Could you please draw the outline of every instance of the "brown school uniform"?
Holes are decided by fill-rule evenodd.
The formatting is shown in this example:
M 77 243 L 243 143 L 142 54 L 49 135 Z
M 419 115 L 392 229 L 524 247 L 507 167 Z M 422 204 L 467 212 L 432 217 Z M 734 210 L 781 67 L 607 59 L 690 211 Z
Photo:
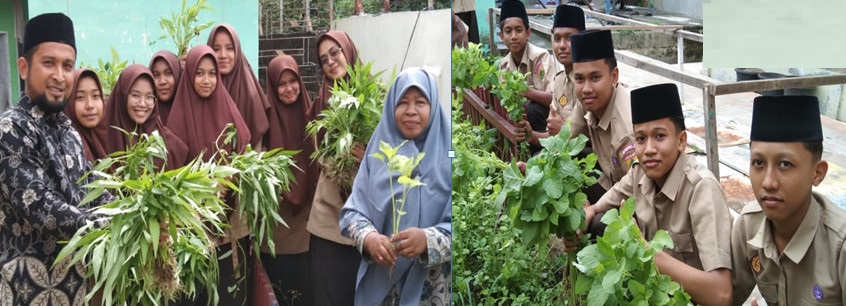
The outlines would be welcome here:
M 782 253 L 778 254 L 771 232 L 772 224 L 766 218 L 759 204 L 755 202 L 745 206 L 732 232 L 733 290 L 734 305 L 740 305 L 747 299 L 753 287 L 757 285 L 761 294 L 769 305 L 846 305 L 846 299 L 843 294 L 846 289 L 846 249 L 843 244 L 846 239 L 846 212 L 819 194 L 813 192 L 810 206 L 801 223 Z
M 531 73 L 526 79 L 529 86 L 537 90 L 549 92 L 553 92 L 553 79 L 558 70 L 558 65 L 554 58 L 544 49 L 537 47 L 530 43 L 527 43 L 523 56 L 519 65 L 514 62 L 510 52 L 499 61 L 499 70 L 507 70 L 511 71 L 516 70 L 524 74 Z
M 571 133 L 575 135 L 584 134 L 588 136 L 602 173 L 599 183 L 604 189 L 608 190 L 623 177 L 636 159 L 634 145 L 632 140 L 633 128 L 631 113 L 630 92 L 621 86 L 617 86 L 602 118 L 598 118 L 591 112 L 586 112 L 580 103 L 575 103 L 573 110 L 568 120 L 572 125 Z M 585 114 L 583 117 L 578 114 Z
M 673 241 L 673 249 L 665 249 L 666 253 L 688 265 L 707 272 L 720 268 L 731 268 L 731 251 L 730 247 L 731 219 L 726 201 L 719 182 L 707 168 L 698 163 L 695 159 L 682 154 L 671 170 L 663 187 L 659 188 L 654 181 L 646 176 L 641 166 L 637 164 L 595 204 L 601 210 L 613 207 L 619 207 L 621 201 L 633 195 L 636 200 L 635 212 L 639 227 L 645 238 L 650 241 L 658 230 L 667 230 Z

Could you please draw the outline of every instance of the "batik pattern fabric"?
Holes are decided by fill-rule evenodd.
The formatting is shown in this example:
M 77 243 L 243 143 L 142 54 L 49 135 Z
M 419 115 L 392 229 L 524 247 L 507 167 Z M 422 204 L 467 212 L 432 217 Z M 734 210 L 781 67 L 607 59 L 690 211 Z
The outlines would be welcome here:
M 420 299 L 420 306 L 449 305 L 451 296 L 451 247 L 451 241 L 449 233 L 435 227 L 423 229 L 427 242 L 427 250 L 417 259 L 428 270 Z M 364 251 L 364 238 L 371 232 L 378 232 L 371 222 L 361 220 L 348 226 L 348 232 L 352 234 L 354 243 L 364 260 L 372 261 L 368 253 Z M 395 284 L 381 305 L 386 306 L 400 305 L 398 291 Z
M 24 96 L 18 105 L 0 115 L 0 305 L 80 305 L 84 304 L 87 288 L 83 277 L 85 270 L 81 264 L 73 265 L 64 262 L 54 265 L 55 259 L 62 247 L 58 242 L 69 240 L 78 229 L 89 222 L 104 223 L 91 213 L 90 208 L 110 202 L 112 198 L 107 192 L 84 207 L 79 205 L 87 193 L 82 186 L 93 181 L 92 175 L 79 182 L 79 179 L 92 168 L 83 153 L 80 136 L 72 127 L 70 119 L 62 112 L 48 114 Z

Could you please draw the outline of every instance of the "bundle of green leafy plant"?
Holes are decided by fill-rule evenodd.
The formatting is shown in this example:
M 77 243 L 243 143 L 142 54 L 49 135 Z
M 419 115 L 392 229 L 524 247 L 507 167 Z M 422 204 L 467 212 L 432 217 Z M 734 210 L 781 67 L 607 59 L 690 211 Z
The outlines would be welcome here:
M 278 148 L 262 152 L 256 152 L 248 145 L 245 153 L 229 155 L 225 159 L 226 163 L 237 171 L 233 190 L 237 192 L 239 201 L 238 210 L 241 216 L 246 220 L 251 233 L 256 236 L 253 240 L 253 252 L 259 253 L 261 244 L 266 244 L 275 256 L 275 245 L 273 237 L 274 229 L 277 223 L 288 226 L 278 212 L 282 200 L 281 193 L 290 191 L 290 185 L 296 182 L 291 168 L 295 168 L 300 171 L 292 157 L 297 151 L 286 151 Z
M 467 48 L 456 48 L 452 50 L 451 61 L 452 59 L 452 86 L 459 88 L 465 88 L 472 89 L 478 87 L 488 87 L 498 82 L 497 73 L 498 69 L 496 63 L 488 61 L 484 54 L 480 44 L 469 43 Z
M 176 48 L 178 58 L 187 54 L 190 42 L 194 37 L 199 36 L 200 32 L 211 26 L 215 21 L 210 21 L 206 23 L 197 24 L 200 11 L 212 11 L 211 7 L 207 4 L 206 0 L 199 0 L 192 6 L 186 8 L 187 0 L 182 0 L 181 7 L 178 12 L 173 12 L 169 18 L 164 17 L 160 18 L 159 23 L 165 34 L 159 37 L 157 40 L 168 38 L 173 42 Z
M 347 67 L 349 80 L 343 79 L 335 83 L 332 92 L 332 96 L 328 101 L 329 107 L 324 110 L 312 121 L 307 124 L 306 130 L 309 135 L 314 136 L 326 132 L 324 137 L 310 157 L 319 161 L 324 172 L 343 188 L 349 189 L 358 169 L 358 165 L 352 154 L 352 150 L 356 143 L 367 144 L 380 119 L 386 93 L 386 87 L 377 80 L 383 71 L 371 75 L 372 62 L 365 64 L 356 63 L 353 67 Z
M 516 70 L 499 70 L 497 74 L 500 82 L 494 84 L 492 91 L 500 100 L 501 105 L 507 110 L 508 119 L 515 123 L 523 121 L 525 99 L 524 94 L 529 88 L 525 75 Z M 529 156 L 527 143 L 524 141 L 520 143 L 520 151 L 518 156 L 518 160 L 525 160 Z
M 390 175 L 397 171 L 400 175 L 397 182 L 403 186 L 402 198 L 398 200 L 394 196 L 393 180 L 389 180 L 392 197 L 392 221 L 393 225 L 392 236 L 398 233 L 402 216 L 406 214 L 404 208 L 408 192 L 413 188 L 427 185 L 419 181 L 418 177 L 412 178 L 411 176 L 413 171 L 417 166 L 425 155 L 425 152 L 419 152 L 416 157 L 410 157 L 396 153 L 407 141 L 407 140 L 394 147 L 387 143 L 381 140 L 379 146 L 380 152 L 373 153 L 372 156 L 380 160 L 385 166 Z
M 94 66 L 89 64 L 84 65 L 86 66 L 97 74 L 103 88 L 103 96 L 108 96 L 116 82 L 120 74 L 125 68 L 129 62 L 125 60 L 121 60 L 115 48 L 110 46 L 112 57 L 111 61 L 105 61 L 102 59 L 98 59 L 98 66 Z
M 597 243 L 586 247 L 578 253 L 578 263 L 573 265 L 581 272 L 575 286 L 578 293 L 583 294 L 587 293 L 587 305 L 690 305 L 690 297 L 679 284 L 671 280 L 669 276 L 659 273 L 654 263 L 653 255 L 667 247 L 672 247 L 673 243 L 667 232 L 663 230 L 658 230 L 647 248 L 638 228 L 633 219 L 635 203 L 633 198 L 629 198 L 619 210 L 609 210 L 600 220 L 607 225 L 604 236 L 597 238 Z
M 587 201 L 587 197 L 582 191 L 583 187 L 595 184 L 597 180 L 591 176 L 595 171 L 596 157 L 593 153 L 582 159 L 574 157 L 585 147 L 588 139 L 583 135 L 570 139 L 570 127 L 567 123 L 558 135 L 539 140 L 543 148 L 540 153 L 527 161 L 525 177 L 513 161 L 510 167 L 504 171 L 504 191 L 500 198 L 507 196 L 507 203 L 514 226 L 523 230 L 523 245 L 535 245 L 540 249 L 541 257 L 545 257 L 548 251 L 547 245 L 551 234 L 560 238 L 576 236 L 578 228 L 585 232 L 585 214 L 582 208 Z M 574 284 L 576 280 L 574 269 L 570 269 L 569 284 Z M 571 252 L 567 257 L 568 267 L 577 258 Z M 574 304 L 576 297 L 571 285 L 570 305 Z
M 85 187 L 90 191 L 82 202 L 86 204 L 107 191 L 116 197 L 113 202 L 96 208 L 95 213 L 111 216 L 109 222 L 100 227 L 91 221 L 79 230 L 57 256 L 56 263 L 71 256 L 73 263 L 84 261 L 89 268 L 86 277 L 93 277 L 95 282 L 93 289 L 87 298 L 91 298 L 98 290 L 102 290 L 104 305 L 157 305 L 180 296 L 196 296 L 203 286 L 207 292 L 210 304 L 216 304 L 218 276 L 217 258 L 213 236 L 223 234 L 225 205 L 218 194 L 219 186 L 236 173 L 235 169 L 195 160 L 181 168 L 168 171 L 160 170 L 155 161 L 167 159 L 165 143 L 157 131 L 151 134 L 129 135 L 139 140 L 124 151 L 114 153 L 98 162 L 92 173 L 99 178 Z M 115 169 L 112 174 L 106 173 L 106 169 Z

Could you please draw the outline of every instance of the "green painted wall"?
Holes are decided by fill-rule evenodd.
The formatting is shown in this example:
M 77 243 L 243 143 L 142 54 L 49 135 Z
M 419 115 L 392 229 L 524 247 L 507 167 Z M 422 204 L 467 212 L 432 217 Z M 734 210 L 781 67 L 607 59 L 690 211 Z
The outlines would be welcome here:
M 16 104 L 19 99 L 20 94 L 19 81 L 19 75 L 16 66 L 16 62 L 18 57 L 17 50 L 17 43 L 15 37 L 15 27 L 13 7 L 12 2 L 17 0 L 0 0 L 0 31 L 7 32 L 7 41 L 9 48 L 9 74 L 11 82 L 11 104 Z M 24 5 L 26 5 L 27 1 L 23 0 Z M 5 72 L 0 70 L 0 73 L 7 73 Z
M 127 60 L 130 64 L 135 63 L 147 65 L 152 54 L 162 49 L 168 49 L 176 53 L 176 47 L 167 39 L 157 40 L 164 33 L 159 24 L 159 19 L 179 10 L 182 1 L 174 0 L 68 0 L 64 1 L 46 0 L 29 0 L 29 15 L 33 16 L 48 12 L 62 12 L 71 17 L 74 22 L 77 46 L 77 65 L 90 64 L 96 67 L 98 59 L 111 60 L 110 46 L 114 47 L 122 60 Z M 241 39 L 242 49 L 256 74 L 258 67 L 258 0 L 247 1 L 229 0 L 207 0 L 208 4 L 212 7 L 213 11 L 200 13 L 199 23 L 211 21 L 232 24 Z M 202 32 L 192 40 L 192 45 L 204 44 L 209 34 L 210 28 Z M 188 6 L 194 3 L 194 0 L 188 0 Z

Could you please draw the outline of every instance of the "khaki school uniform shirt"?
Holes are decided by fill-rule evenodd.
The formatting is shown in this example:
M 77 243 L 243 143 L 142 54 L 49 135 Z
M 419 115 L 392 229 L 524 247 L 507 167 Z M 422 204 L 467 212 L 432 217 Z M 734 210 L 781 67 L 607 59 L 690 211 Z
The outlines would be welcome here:
M 772 224 L 766 218 L 758 202 L 746 204 L 732 233 L 733 287 L 734 304 L 739 305 L 747 300 L 753 287 L 757 285 L 761 294 L 769 305 L 846 305 L 846 299 L 843 294 L 846 289 L 846 249 L 843 244 L 846 233 L 846 213 L 821 195 L 813 192 L 810 206 L 801 223 L 781 254 L 778 254 L 771 231 Z
M 658 230 L 666 230 L 672 239 L 674 248 L 663 250 L 668 254 L 690 266 L 706 272 L 721 268 L 731 269 L 731 259 L 730 238 L 732 222 L 728 207 L 719 182 L 707 168 L 698 163 L 695 159 L 682 153 L 671 170 L 663 187 L 659 187 L 654 181 L 645 175 L 641 165 L 636 163 L 628 173 L 606 193 L 602 197 L 595 205 L 604 210 L 613 207 L 619 207 L 621 201 L 633 195 L 636 200 L 635 214 L 640 229 L 646 239 L 650 241 Z
M 530 43 L 527 43 L 521 62 L 518 64 L 514 62 L 510 52 L 504 58 L 500 59 L 499 68 L 501 70 L 519 71 L 524 74 L 532 73 L 525 78 L 529 86 L 537 90 L 549 92 L 553 92 L 553 78 L 558 71 L 558 67 L 557 63 L 551 55 L 544 49 L 537 47 Z
M 307 225 L 307 230 L 312 234 L 321 238 L 345 245 L 352 245 L 352 239 L 344 237 L 340 234 L 339 219 L 339 213 L 345 202 L 346 198 L 342 197 L 340 186 L 336 183 L 323 171 L 321 171 L 318 181 L 312 206 Z
M 550 105 L 551 110 L 558 112 L 558 115 L 564 120 L 568 119 L 574 108 L 574 105 L 579 103 L 576 96 L 574 84 L 564 69 L 562 69 L 555 75 L 553 84 L 553 99 Z
M 572 123 L 571 133 L 575 136 L 583 133 L 588 136 L 602 172 L 599 183 L 604 189 L 608 190 L 626 174 L 637 157 L 632 139 L 633 131 L 631 116 L 630 91 L 620 86 L 616 86 L 610 101 L 601 119 L 591 112 L 586 112 L 580 103 L 576 103 L 568 121 Z M 579 114 L 586 114 L 580 118 Z

